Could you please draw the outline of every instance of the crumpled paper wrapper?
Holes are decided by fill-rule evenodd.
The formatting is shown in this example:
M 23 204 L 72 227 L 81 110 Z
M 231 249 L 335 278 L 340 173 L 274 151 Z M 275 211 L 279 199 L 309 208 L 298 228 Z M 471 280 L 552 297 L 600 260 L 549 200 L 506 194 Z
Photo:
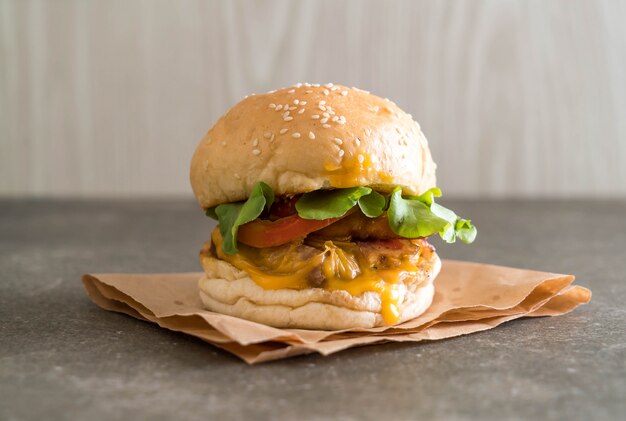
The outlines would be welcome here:
M 475 263 L 447 260 L 435 281 L 436 291 L 432 305 L 424 314 L 412 320 L 390 327 L 336 331 L 281 329 L 205 310 L 198 295 L 197 283 L 202 273 L 144 274 L 86 274 L 82 279 L 87 293 L 93 302 L 104 309 L 127 314 L 139 319 L 155 323 L 164 328 L 192 335 L 233 354 L 250 364 L 316 352 L 326 355 L 352 347 L 385 342 L 415 342 L 448 338 L 494 328 L 502 323 L 522 317 L 556 316 L 567 313 L 590 300 L 592 292 L 580 286 L 572 286 L 573 276 Z

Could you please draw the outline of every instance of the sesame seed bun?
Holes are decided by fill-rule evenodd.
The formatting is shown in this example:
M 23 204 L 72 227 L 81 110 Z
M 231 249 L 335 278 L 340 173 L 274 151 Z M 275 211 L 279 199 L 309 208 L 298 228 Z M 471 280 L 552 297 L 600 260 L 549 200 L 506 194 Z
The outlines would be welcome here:
M 255 183 L 262 180 L 270 185 L 277 195 L 294 194 L 325 188 L 341 188 L 367 185 L 386 192 L 399 184 L 405 193 L 415 195 L 435 186 L 435 168 L 426 139 L 416 121 L 390 101 L 358 89 L 329 84 L 325 85 L 300 84 L 265 94 L 249 96 L 230 109 L 209 131 L 199 144 L 192 159 L 190 176 L 192 188 L 201 206 L 205 209 L 219 204 L 247 199 Z

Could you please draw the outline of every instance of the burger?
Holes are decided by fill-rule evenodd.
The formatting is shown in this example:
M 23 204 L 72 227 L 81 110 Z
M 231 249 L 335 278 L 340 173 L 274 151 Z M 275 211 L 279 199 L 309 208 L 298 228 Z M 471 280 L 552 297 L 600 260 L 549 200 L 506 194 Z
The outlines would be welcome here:
M 359 89 L 330 84 L 322 85 L 304 83 L 258 95 L 250 95 L 230 109 L 208 132 L 197 147 L 191 162 L 190 179 L 194 194 L 207 216 L 219 221 L 199 255 L 205 273 L 199 281 L 199 293 L 205 309 L 277 327 L 330 330 L 391 326 L 419 316 L 431 305 L 435 290 L 434 283 L 442 264 L 428 238 L 437 234 L 446 242 L 462 241 L 470 244 L 476 236 L 475 226 L 435 201 L 442 193 L 436 186 L 435 166 L 426 139 L 417 123 L 392 102 Z

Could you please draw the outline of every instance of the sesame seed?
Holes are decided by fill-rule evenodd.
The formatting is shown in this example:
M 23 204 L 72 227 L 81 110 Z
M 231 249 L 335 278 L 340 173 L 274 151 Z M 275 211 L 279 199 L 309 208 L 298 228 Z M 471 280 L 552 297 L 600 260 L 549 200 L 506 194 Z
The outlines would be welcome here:
M 294 99 L 293 102 L 294 104 L 298 105 L 299 104 L 299 100 L 298 99 Z
M 372 135 L 371 134 L 371 129 L 369 128 L 365 128 L 365 131 L 368 136 Z
M 328 119 L 329 118 L 323 118 L 319 121 L 321 121 L 321 123 L 327 123 Z
M 292 121 L 293 119 L 293 117 L 289 116 L 287 117 L 286 117 L 282 120 L 287 121 Z
M 342 145 L 343 143 L 342 139 L 336 137 L 333 139 L 336 144 L 338 145 Z
M 337 122 L 338 124 L 343 125 L 346 123 L 345 119 L 343 120 L 339 119 Z
M 324 89 L 324 95 L 329 95 L 329 93 L 330 93 L 328 89 Z
M 337 86 L 333 86 L 331 89 L 331 91 L 335 91 L 339 89 Z
M 272 142 L 274 141 L 275 137 L 274 133 L 272 133 L 270 138 L 269 141 Z
M 312 85 L 309 83 L 304 83 L 304 86 L 309 87 Z
M 342 96 L 346 96 L 348 95 L 348 91 L 346 90 L 342 91 L 341 94 Z
M 326 111 L 326 107 L 323 105 L 319 105 L 318 108 L 322 111 Z
M 364 161 L 364 156 L 360 154 L 357 157 L 359 163 L 363 163 Z
M 328 124 L 323 124 L 322 128 L 323 127 L 325 128 L 329 128 L 332 127 Z
M 296 132 L 292 134 L 292 137 L 295 138 L 299 138 L 301 137 L 300 133 Z
M 318 83 L 316 83 L 311 85 L 314 87 L 320 87 L 320 84 Z
M 331 117 L 329 116 L 331 115 L 327 112 L 323 112 L 322 115 L 327 118 Z
M 339 118 L 339 117 L 335 115 L 335 116 L 332 117 L 331 121 L 336 122 Z
M 283 118 L 287 117 L 287 115 L 288 117 L 290 113 L 288 109 L 287 111 L 285 111 L 282 115 Z
M 303 106 L 307 104 L 307 101 L 300 101 L 300 105 Z
M 316 114 L 315 114 L 310 117 L 313 119 L 319 119 L 320 117 L 320 115 Z
M 311 130 L 309 133 L 309 137 L 311 140 L 315 139 L 315 135 Z
M 278 111 L 282 110 L 282 108 L 283 106 L 279 104 L 278 106 L 275 106 L 275 110 Z
M 264 134 L 264 138 L 269 139 L 272 137 L 272 133 L 270 132 L 265 132 Z
M 269 108 L 273 108 L 272 109 L 276 108 L 276 104 L 272 103 L 270 103 L 269 106 Z
M 325 105 L 326 103 L 326 101 L 324 100 L 320 100 L 319 103 L 319 105 Z
M 305 109 L 303 108 L 301 108 L 298 112 L 298 114 L 300 114 L 304 113 Z
M 283 109 L 287 110 L 289 108 L 289 104 L 285 104 L 283 107 Z
M 258 139 L 255 138 L 252 142 L 252 146 L 257 146 L 258 144 Z
M 279 131 L 279 132 L 281 135 L 286 133 L 288 130 L 287 128 L 284 128 Z
M 339 150 L 339 152 L 338 152 L 340 157 L 344 157 L 343 156 L 345 153 L 345 151 L 343 150 Z
M 287 109 L 292 110 L 294 110 L 298 108 L 295 106 L 291 106 Z
M 276 90 L 272 90 L 267 92 L 269 93 L 267 94 L 272 94 L 276 92 Z
M 355 143 L 356 141 L 357 146 L 361 146 L 360 145 L 361 142 L 359 138 L 356 138 Z
M 305 93 L 309 94 L 313 92 L 312 90 L 306 90 Z
M 252 152 L 252 154 L 257 156 L 262 152 L 258 149 L 253 149 Z
M 328 83 L 325 85 L 328 89 L 329 88 L 333 87 L 333 83 Z
M 294 93 L 295 91 L 295 89 L 292 89 L 287 92 L 289 93 Z
M 297 83 L 295 86 L 298 88 L 302 86 L 302 83 Z

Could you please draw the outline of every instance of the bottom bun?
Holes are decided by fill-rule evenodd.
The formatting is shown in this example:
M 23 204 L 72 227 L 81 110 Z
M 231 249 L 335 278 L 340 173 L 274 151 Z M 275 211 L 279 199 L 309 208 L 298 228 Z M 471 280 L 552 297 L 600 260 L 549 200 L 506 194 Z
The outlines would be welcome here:
M 206 273 L 199 281 L 200 296 L 205 307 L 209 310 L 280 328 L 294 328 L 324 330 L 335 330 L 357 328 L 369 328 L 386 325 L 381 314 L 381 297 L 379 293 L 370 291 L 355 297 L 346 291 L 338 290 L 331 291 L 320 288 L 267 290 L 262 288 L 253 281 L 246 272 L 240 270 L 229 263 L 209 255 L 203 255 L 201 260 Z M 440 271 L 441 261 L 434 251 L 429 261 L 419 266 L 423 269 L 417 276 L 406 279 L 399 289 L 400 295 L 398 302 L 400 315 L 397 324 L 412 319 L 424 313 L 431 304 L 434 294 L 433 280 Z

